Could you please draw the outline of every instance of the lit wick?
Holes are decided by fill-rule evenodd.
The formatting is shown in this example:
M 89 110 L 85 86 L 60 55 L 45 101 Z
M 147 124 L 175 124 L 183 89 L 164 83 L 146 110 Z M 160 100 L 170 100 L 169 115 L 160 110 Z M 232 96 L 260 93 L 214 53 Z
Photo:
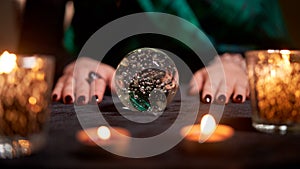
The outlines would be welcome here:
M 226 125 L 216 124 L 216 122 L 213 116 L 209 114 L 207 114 L 203 116 L 201 120 L 201 124 L 197 124 L 191 125 L 185 127 L 181 130 L 181 134 L 184 136 L 186 141 L 198 143 L 217 142 L 223 141 L 232 137 L 234 133 L 234 129 L 231 127 Z
M 15 69 L 17 65 L 16 62 L 17 58 L 15 54 L 10 54 L 9 52 L 5 51 L 0 57 L 0 74 L 4 73 L 8 74 L 9 73 Z
M 215 120 L 213 116 L 209 114 L 207 114 L 203 116 L 201 120 L 200 127 L 200 133 L 199 142 L 202 143 L 206 141 L 212 134 L 215 130 L 216 128 L 216 124 Z

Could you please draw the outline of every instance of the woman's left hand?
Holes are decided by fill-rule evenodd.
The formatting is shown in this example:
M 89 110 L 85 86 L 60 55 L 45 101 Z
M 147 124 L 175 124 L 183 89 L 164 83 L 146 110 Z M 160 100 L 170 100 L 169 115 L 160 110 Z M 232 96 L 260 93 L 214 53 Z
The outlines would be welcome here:
M 246 71 L 246 64 L 244 58 L 239 54 L 232 54 L 226 53 L 222 55 L 221 54 L 220 58 L 216 58 L 213 63 L 206 68 L 202 68 L 195 73 L 193 78 L 190 83 L 190 94 L 194 94 L 202 92 L 201 99 L 204 103 L 210 103 L 214 101 L 221 104 L 225 104 L 228 103 L 231 97 L 233 102 L 241 103 L 245 101 L 247 97 L 249 97 L 250 90 Z

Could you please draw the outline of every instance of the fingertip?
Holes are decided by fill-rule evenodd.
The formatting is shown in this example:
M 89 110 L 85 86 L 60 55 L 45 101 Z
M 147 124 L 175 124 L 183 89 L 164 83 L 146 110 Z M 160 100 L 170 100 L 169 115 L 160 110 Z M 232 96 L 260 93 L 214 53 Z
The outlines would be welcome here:
M 104 94 L 100 94 L 102 95 L 96 95 L 98 96 L 97 103 L 98 103 L 102 102 Z
M 90 100 L 92 101 L 90 101 L 92 105 L 93 104 L 98 104 L 99 100 L 99 97 L 96 95 L 92 96 Z
M 223 94 L 219 94 L 221 95 L 217 96 L 216 103 L 221 104 L 225 104 L 229 101 L 227 101 L 227 97 Z
M 58 101 L 58 97 L 57 94 L 53 93 L 55 94 L 52 94 L 52 101 Z
M 97 95 L 98 99 L 97 103 L 100 103 L 103 99 L 104 93 L 105 95 L 106 88 L 107 86 L 105 81 L 103 80 L 105 79 L 97 79 L 99 80 L 95 80 L 95 84 L 93 85 L 91 89 L 91 93 L 93 96 Z M 112 88 L 111 90 L 113 90 Z
M 86 104 L 86 97 L 82 95 L 80 96 L 76 99 L 76 104 L 78 105 L 82 105 Z
M 206 94 L 202 99 L 202 102 L 208 104 L 212 102 L 212 96 L 210 94 Z
M 73 103 L 73 99 L 72 96 L 68 95 L 64 97 L 64 103 L 67 104 L 72 104 Z
M 233 98 L 233 102 L 236 103 L 240 103 L 244 102 L 244 97 L 240 94 L 239 94 Z

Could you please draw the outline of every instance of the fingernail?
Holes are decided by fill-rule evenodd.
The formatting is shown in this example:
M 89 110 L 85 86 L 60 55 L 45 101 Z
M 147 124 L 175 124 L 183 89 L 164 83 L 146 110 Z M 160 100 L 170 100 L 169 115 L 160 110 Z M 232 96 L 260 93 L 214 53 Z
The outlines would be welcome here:
M 225 104 L 226 100 L 226 96 L 222 94 L 223 95 L 220 95 L 217 99 L 217 103 L 221 104 Z
M 97 95 L 94 95 L 91 99 L 91 103 L 93 104 L 97 104 L 99 100 Z
M 241 95 L 237 95 L 234 100 L 234 102 L 239 103 L 241 103 L 243 99 L 243 96 Z
M 72 97 L 69 95 L 68 94 L 65 98 L 65 103 L 67 104 L 71 104 L 73 101 Z
M 79 105 L 83 105 L 85 102 L 85 96 L 79 96 L 77 99 L 76 103 Z
M 211 103 L 212 99 L 212 96 L 210 95 L 206 95 L 203 100 L 204 103 Z
M 52 101 L 57 101 L 56 98 L 57 100 L 57 95 L 55 93 L 52 97 Z

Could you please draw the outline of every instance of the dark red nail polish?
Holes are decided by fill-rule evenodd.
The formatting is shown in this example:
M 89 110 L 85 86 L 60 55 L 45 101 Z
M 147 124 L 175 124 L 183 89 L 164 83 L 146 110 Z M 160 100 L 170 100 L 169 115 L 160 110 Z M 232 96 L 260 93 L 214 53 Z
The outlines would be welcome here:
M 57 101 L 57 95 L 55 93 L 52 97 L 52 101 Z
M 67 104 L 71 104 L 73 101 L 72 97 L 69 95 L 68 94 L 65 98 L 65 103 Z
M 210 95 L 206 95 L 203 100 L 204 103 L 211 103 L 212 99 L 212 96 Z
M 241 103 L 243 99 L 243 96 L 241 95 L 237 95 L 234 100 L 235 103 Z
M 85 102 L 85 96 L 79 96 L 77 99 L 76 103 L 78 104 L 76 105 L 83 105 Z
M 94 95 L 91 99 L 91 103 L 93 104 L 97 104 L 99 100 L 97 95 Z
M 217 99 L 217 103 L 221 104 L 225 104 L 226 100 L 226 96 L 222 94 L 223 95 L 220 95 Z

